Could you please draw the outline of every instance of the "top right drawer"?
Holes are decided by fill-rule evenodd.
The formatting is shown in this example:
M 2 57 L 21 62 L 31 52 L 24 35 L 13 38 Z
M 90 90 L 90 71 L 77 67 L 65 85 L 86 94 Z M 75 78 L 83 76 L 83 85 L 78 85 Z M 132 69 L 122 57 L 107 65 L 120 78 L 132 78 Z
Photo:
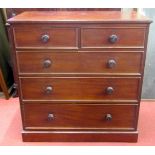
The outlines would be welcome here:
M 101 27 L 97 28 L 82 28 L 81 31 L 81 47 L 84 48 L 144 48 L 145 36 L 145 28 L 129 27 L 119 27 L 114 28 L 110 27 L 111 28 L 105 27 Z

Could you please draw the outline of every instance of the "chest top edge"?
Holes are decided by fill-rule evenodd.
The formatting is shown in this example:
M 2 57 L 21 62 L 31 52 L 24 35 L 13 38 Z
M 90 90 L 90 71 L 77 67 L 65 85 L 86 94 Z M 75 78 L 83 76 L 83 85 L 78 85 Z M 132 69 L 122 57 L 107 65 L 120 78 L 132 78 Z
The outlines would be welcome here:
M 146 17 L 142 15 L 141 15 L 134 11 L 129 15 L 125 15 L 120 11 L 26 11 L 14 17 L 7 20 L 8 23 L 137 23 L 141 24 L 143 23 L 150 24 L 152 21 Z

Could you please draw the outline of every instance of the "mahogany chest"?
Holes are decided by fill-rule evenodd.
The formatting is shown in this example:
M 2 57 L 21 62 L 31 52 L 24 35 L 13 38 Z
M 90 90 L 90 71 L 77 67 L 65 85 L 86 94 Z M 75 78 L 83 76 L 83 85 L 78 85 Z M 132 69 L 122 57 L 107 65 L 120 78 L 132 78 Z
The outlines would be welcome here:
M 148 34 L 149 26 L 151 21 L 135 12 L 128 16 L 123 15 L 120 11 L 34 11 L 22 13 L 8 20 L 8 30 L 12 44 L 12 57 L 14 69 L 14 77 L 18 87 L 23 127 L 22 136 L 24 141 L 74 141 L 78 142 L 85 141 L 109 141 L 136 142 L 138 137 L 137 127 L 143 77 Z

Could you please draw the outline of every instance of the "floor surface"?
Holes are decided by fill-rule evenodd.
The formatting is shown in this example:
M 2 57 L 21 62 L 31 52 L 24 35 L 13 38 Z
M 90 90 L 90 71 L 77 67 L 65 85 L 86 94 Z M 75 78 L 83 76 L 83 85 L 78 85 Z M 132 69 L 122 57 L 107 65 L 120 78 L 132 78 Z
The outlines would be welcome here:
M 139 118 L 139 122 L 138 126 L 139 134 L 138 142 L 136 143 L 125 143 L 101 142 L 86 142 L 82 143 L 72 142 L 28 142 L 22 142 L 21 135 L 20 133 L 22 129 L 20 112 L 19 107 L 19 102 L 18 98 L 11 98 L 10 100 L 0 99 L 0 145 L 3 146 L 21 146 L 26 145 L 24 146 L 35 145 L 42 145 L 47 146 L 45 145 L 57 146 L 55 145 L 64 146 L 79 146 L 83 145 L 87 146 L 91 145 L 108 146 L 106 145 L 114 146 L 118 146 L 122 145 L 127 146 L 133 146 L 133 145 L 137 146 L 151 145 L 155 145 L 155 102 L 141 102 L 140 114 Z

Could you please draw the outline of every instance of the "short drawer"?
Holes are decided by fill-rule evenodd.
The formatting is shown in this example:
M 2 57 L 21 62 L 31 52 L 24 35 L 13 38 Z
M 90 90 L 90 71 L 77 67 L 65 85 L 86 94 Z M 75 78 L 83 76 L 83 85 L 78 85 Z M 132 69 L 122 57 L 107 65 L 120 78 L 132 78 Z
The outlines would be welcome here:
M 27 25 L 25 26 L 18 27 L 17 25 L 14 29 L 15 45 L 18 48 L 52 48 L 60 49 L 67 48 L 77 48 L 78 45 L 77 40 L 77 29 L 75 28 L 53 28 L 52 26 L 38 25 L 37 26 L 33 25 Z
M 136 100 L 138 99 L 139 91 L 139 86 L 140 78 L 134 78 L 104 77 L 54 77 L 50 77 L 46 78 L 40 77 L 34 78 L 36 77 L 26 78 L 20 78 L 20 82 L 22 95 L 22 99 L 25 100 L 111 100 Z
M 34 52 L 27 52 L 19 51 L 17 53 L 18 67 L 19 73 L 35 73 L 33 74 L 42 73 L 51 74 L 60 73 L 65 74 L 63 73 L 81 74 L 79 73 L 85 74 L 94 73 L 92 74 L 98 73 L 102 73 L 111 74 L 109 73 L 118 74 L 140 74 L 141 72 L 141 68 L 142 52 L 88 52 L 46 52 L 42 51 Z
M 107 130 L 134 130 L 135 128 L 137 109 L 138 111 L 138 106 L 134 105 L 109 105 L 93 104 L 95 105 L 89 104 L 79 104 L 81 105 L 73 104 L 25 104 L 27 105 L 22 105 L 22 109 L 24 118 L 24 123 L 25 129 L 52 130 L 70 129 L 77 130 L 92 129 L 96 130 L 100 129 Z
M 126 28 L 85 28 L 81 29 L 81 47 L 84 48 L 142 48 L 144 47 L 145 33 L 145 29 L 143 28 L 132 28 L 128 27 Z

